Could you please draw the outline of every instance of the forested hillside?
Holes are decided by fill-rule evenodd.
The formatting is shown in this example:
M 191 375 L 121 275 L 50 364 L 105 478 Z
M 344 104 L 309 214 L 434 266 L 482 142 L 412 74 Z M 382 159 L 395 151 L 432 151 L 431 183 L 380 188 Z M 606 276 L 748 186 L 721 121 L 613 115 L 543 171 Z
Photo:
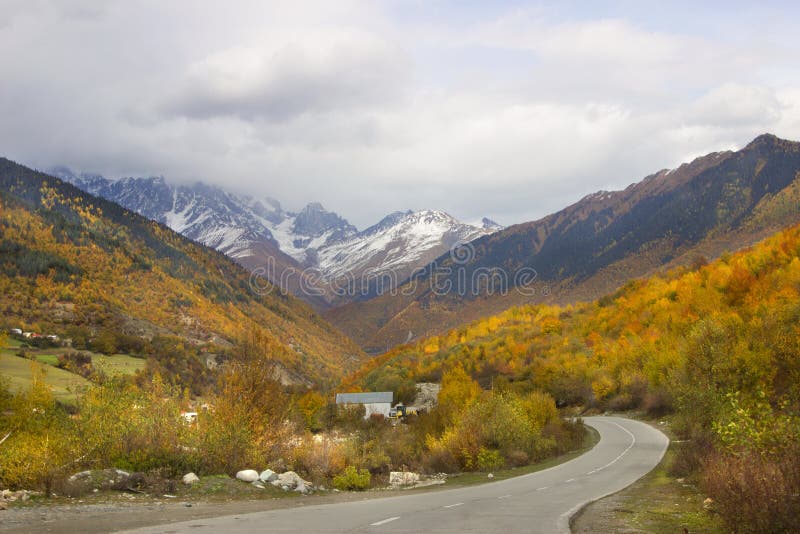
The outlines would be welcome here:
M 177 336 L 188 345 L 220 352 L 255 336 L 283 369 L 285 380 L 302 382 L 329 381 L 362 360 L 363 352 L 304 304 L 277 291 L 258 279 L 254 292 L 248 272 L 221 254 L 196 244 L 165 227 L 107 201 L 92 196 L 56 178 L 29 169 L 0 158 L 0 306 L 4 312 L 1 326 L 69 336 L 109 336 L 111 344 L 134 338 L 151 339 L 155 336 Z
M 632 280 L 616 293 L 593 302 L 560 307 L 544 305 L 519 307 L 411 345 L 402 346 L 370 362 L 350 380 L 368 389 L 401 388 L 412 382 L 437 380 L 450 368 L 461 367 L 484 384 L 524 390 L 539 389 L 551 394 L 562 405 L 580 405 L 621 410 L 639 408 L 655 415 L 674 413 L 676 430 L 687 443 L 673 469 L 680 474 L 697 475 L 703 488 L 717 500 L 730 526 L 753 525 L 753 531 L 789 531 L 798 528 L 796 514 L 800 481 L 797 445 L 800 439 L 800 226 L 779 233 L 746 251 L 725 255 L 711 264 L 680 268 L 646 280 Z

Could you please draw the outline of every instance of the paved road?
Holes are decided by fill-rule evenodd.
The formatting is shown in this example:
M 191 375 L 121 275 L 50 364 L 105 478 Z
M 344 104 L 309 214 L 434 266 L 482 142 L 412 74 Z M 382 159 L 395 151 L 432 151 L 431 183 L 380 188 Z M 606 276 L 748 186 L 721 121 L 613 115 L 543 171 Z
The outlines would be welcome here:
M 540 472 L 477 486 L 352 502 L 312 506 L 182 522 L 130 531 L 138 534 L 153 533 L 215 533 L 234 534 L 252 532 L 462 532 L 542 533 L 569 532 L 569 519 L 585 504 L 626 487 L 653 469 L 660 461 L 668 445 L 668 437 L 652 427 L 640 422 L 618 417 L 589 417 L 584 420 L 601 434 L 600 442 L 589 452 L 568 462 Z

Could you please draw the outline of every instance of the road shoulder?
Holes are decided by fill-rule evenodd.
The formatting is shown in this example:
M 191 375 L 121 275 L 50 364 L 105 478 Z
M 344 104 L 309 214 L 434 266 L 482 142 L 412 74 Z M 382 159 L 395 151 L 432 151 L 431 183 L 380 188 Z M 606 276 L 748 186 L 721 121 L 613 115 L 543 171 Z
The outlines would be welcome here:
M 598 534 L 610 532 L 684 532 L 723 533 L 722 523 L 717 516 L 703 508 L 704 496 L 697 487 L 683 479 L 669 475 L 669 467 L 681 443 L 671 441 L 666 453 L 655 469 L 627 488 L 584 506 L 571 520 L 571 531 L 576 534 Z M 643 421 L 669 435 L 669 428 Z

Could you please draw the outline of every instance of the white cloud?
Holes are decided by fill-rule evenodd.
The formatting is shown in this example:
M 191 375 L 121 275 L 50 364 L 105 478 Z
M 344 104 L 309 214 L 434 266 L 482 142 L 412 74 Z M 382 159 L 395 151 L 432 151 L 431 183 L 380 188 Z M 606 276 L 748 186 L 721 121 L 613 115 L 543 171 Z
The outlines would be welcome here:
M 0 62 L 5 72 L 0 88 L 0 153 L 41 168 L 60 163 L 113 175 L 162 174 L 173 180 L 203 180 L 255 194 L 269 194 L 293 208 L 316 199 L 364 227 L 394 209 L 437 207 L 469 220 L 486 214 L 506 224 L 540 216 L 599 188 L 620 187 L 695 154 L 742 145 L 764 131 L 800 139 L 800 81 L 794 73 L 794 35 L 774 30 L 765 44 L 753 20 L 714 19 L 715 33 L 690 33 L 681 25 L 600 15 L 590 18 L 581 13 L 537 8 L 507 11 L 486 4 L 471 18 L 453 16 L 459 5 L 441 4 L 437 17 L 427 3 L 398 5 L 374 2 L 268 2 L 242 0 L 232 7 L 208 1 L 70 2 L 8 0 L 0 11 Z
M 190 65 L 177 93 L 170 97 L 166 106 L 166 111 L 193 118 L 205 118 L 224 115 L 236 116 L 246 120 L 261 118 L 284 120 L 297 115 L 377 107 L 390 104 L 402 97 L 409 75 L 409 61 L 398 47 L 372 36 L 337 32 L 321 41 L 319 33 L 313 36 L 319 41 L 313 47 L 305 40 L 233 48 L 214 53 Z
M 781 104 L 773 90 L 768 87 L 727 83 L 709 91 L 694 103 L 690 110 L 692 121 L 701 124 L 711 124 L 721 126 L 744 126 L 759 127 L 772 126 L 780 119 L 783 109 Z

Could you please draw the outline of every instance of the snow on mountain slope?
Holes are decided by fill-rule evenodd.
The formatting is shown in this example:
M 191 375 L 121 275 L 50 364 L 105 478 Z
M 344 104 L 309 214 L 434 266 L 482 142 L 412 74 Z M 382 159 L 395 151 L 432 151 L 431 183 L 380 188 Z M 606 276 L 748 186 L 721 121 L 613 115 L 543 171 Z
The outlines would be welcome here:
M 433 210 L 395 212 L 376 225 L 345 240 L 318 249 L 318 268 L 329 278 L 352 276 L 357 277 L 370 270 L 376 273 L 393 271 L 400 281 L 411 274 L 414 268 L 422 267 L 458 243 L 467 242 L 492 232 L 482 228 L 462 223 L 446 213 Z
M 218 187 L 202 184 L 171 186 L 162 177 L 109 179 L 96 175 L 76 174 L 63 166 L 51 170 L 52 174 L 69 182 L 90 193 L 103 197 L 157 221 L 194 240 L 220 251 L 251 269 L 273 257 L 280 256 L 276 262 L 279 269 L 315 268 L 324 285 L 332 280 L 347 277 L 354 280 L 364 276 L 377 276 L 387 273 L 396 281 L 400 281 L 446 252 L 455 244 L 469 241 L 498 230 L 501 226 L 486 218 L 474 225 L 462 223 L 446 213 L 433 210 L 395 212 L 361 232 L 338 214 L 327 211 L 320 203 L 311 203 L 296 213 L 284 211 L 279 202 L 268 197 L 261 199 L 233 194 Z M 299 293 L 298 286 L 291 286 L 291 291 Z

